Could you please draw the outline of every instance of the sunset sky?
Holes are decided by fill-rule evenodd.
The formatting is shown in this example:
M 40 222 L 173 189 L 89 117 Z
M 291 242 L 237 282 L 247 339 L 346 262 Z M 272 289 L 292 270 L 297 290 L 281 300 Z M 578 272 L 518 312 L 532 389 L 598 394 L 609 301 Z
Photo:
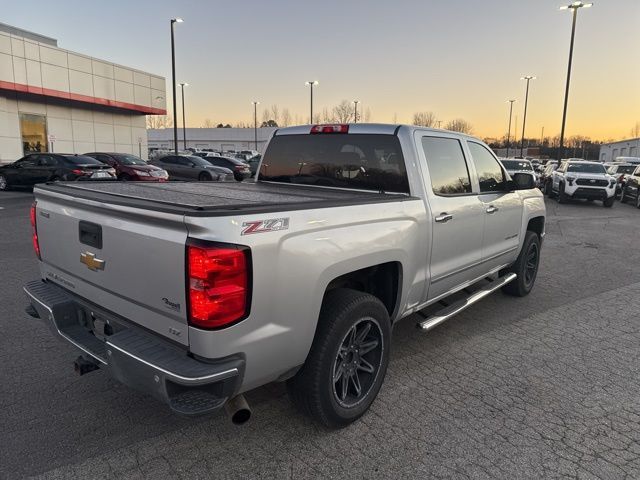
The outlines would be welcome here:
M 514 110 L 521 127 L 525 82 L 519 79 L 524 74 L 536 75 L 530 90 L 527 130 L 528 137 L 539 137 L 544 125 L 546 136 L 559 134 L 571 25 L 571 13 L 557 10 L 567 0 L 485 0 L 431 1 L 427 0 L 363 1 L 330 0 L 314 1 L 273 0 L 266 2 L 235 0 L 150 1 L 112 0 L 108 2 L 59 1 L 53 9 L 49 1 L 22 1 L 3 6 L 1 22 L 57 38 L 61 47 L 166 76 L 168 89 L 171 85 L 169 19 L 180 15 L 185 22 L 176 26 L 178 81 L 187 81 L 187 126 L 200 127 L 207 117 L 216 123 L 252 122 L 252 99 L 260 100 L 260 108 L 275 104 L 307 123 L 309 92 L 304 80 L 320 80 L 315 92 L 315 111 L 357 98 L 371 113 L 371 122 L 411 122 L 413 112 L 431 110 L 444 122 L 459 117 L 470 121 L 477 136 L 497 137 L 506 134 L 509 98 L 517 99 Z M 581 134 L 597 139 L 627 138 L 640 116 L 640 0 L 595 0 L 595 6 L 579 11 L 566 136 Z

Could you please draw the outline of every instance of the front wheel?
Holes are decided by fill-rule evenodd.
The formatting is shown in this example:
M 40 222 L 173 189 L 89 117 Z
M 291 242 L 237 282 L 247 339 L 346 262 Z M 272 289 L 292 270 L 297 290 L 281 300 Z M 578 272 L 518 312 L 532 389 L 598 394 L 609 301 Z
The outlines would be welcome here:
M 604 207 L 611 208 L 614 204 L 615 200 L 615 196 L 611 196 L 613 197 L 609 197 L 604 200 L 603 201 L 603 205 Z
M 203 172 L 199 174 L 198 179 L 200 181 L 210 181 L 212 180 L 212 176 L 209 174 L 205 172 Z
M 636 208 L 640 209 L 640 187 L 636 196 Z
M 517 278 L 503 287 L 502 288 L 503 292 L 509 295 L 521 297 L 528 295 L 533 288 L 537 274 L 539 265 L 541 244 L 540 239 L 537 233 L 527 230 L 522 249 L 515 263 L 508 269 L 501 273 L 507 273 L 511 272 L 516 273 Z
M 9 189 L 9 184 L 7 179 L 4 175 L 0 175 L 0 191 L 5 191 Z
M 315 337 L 305 364 L 297 374 L 287 382 L 287 389 L 294 404 L 305 413 L 326 426 L 333 428 L 345 427 L 359 418 L 368 410 L 381 388 L 389 361 L 390 343 L 390 320 L 387 310 L 379 299 L 369 294 L 349 289 L 337 289 L 326 293 L 322 306 Z
M 558 199 L 558 203 L 563 204 L 567 202 L 568 198 L 567 194 L 565 193 L 564 184 L 560 184 L 559 187 Z

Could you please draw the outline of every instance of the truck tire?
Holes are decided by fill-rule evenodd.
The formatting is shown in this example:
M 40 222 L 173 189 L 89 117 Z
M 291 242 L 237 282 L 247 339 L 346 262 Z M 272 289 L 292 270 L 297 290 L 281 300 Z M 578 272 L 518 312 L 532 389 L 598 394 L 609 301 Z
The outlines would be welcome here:
M 611 196 L 613 197 L 609 197 L 604 200 L 603 201 L 603 205 L 604 207 L 611 208 L 614 204 L 615 200 L 615 196 Z
M 553 198 L 554 194 L 552 187 L 552 182 L 549 180 L 545 182 L 545 187 L 544 192 L 549 198 Z
M 522 297 L 528 295 L 533 287 L 537 274 L 540 256 L 540 239 L 537 233 L 527 230 L 522 249 L 516 261 L 511 267 L 502 271 L 501 274 L 512 272 L 517 274 L 517 278 L 503 287 L 502 291 L 508 295 Z
M 620 202 L 622 203 L 626 203 L 626 195 L 627 197 L 626 187 L 624 187 L 621 192 L 620 198 Z
M 565 192 L 564 188 L 564 184 L 561 183 L 559 186 L 558 201 L 559 204 L 563 204 L 567 202 L 568 198 Z
M 325 295 L 314 340 L 305 363 L 297 374 L 287 382 L 287 389 L 293 403 L 302 411 L 329 428 L 342 428 L 360 418 L 368 409 L 376 397 L 383 382 L 389 360 L 390 344 L 390 320 L 387 310 L 379 299 L 369 294 L 349 289 L 335 289 Z

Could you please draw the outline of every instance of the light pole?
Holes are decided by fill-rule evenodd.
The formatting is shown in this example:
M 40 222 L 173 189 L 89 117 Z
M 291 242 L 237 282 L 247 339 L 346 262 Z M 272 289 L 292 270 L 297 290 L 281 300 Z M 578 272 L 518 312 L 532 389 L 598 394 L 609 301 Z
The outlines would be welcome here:
M 506 152 L 506 157 L 507 159 L 509 155 L 510 141 L 510 136 L 512 117 L 512 115 L 513 103 L 517 100 L 513 99 L 507 100 L 510 104 L 509 122 L 508 125 L 508 132 L 506 144 L 507 151 Z
M 170 20 L 171 34 L 171 47 L 172 85 L 173 107 L 173 116 L 174 138 L 174 150 L 176 157 L 178 154 L 178 145 L 177 122 L 177 109 L 176 86 L 175 59 L 174 27 L 174 23 L 181 23 L 184 21 L 180 18 L 175 18 Z
M 179 84 L 181 88 L 182 109 L 183 125 L 183 142 L 184 150 L 187 150 L 186 133 L 185 107 L 184 94 L 184 87 L 189 85 L 188 83 L 184 82 Z
M 525 98 L 524 113 L 523 120 L 522 133 L 520 153 L 520 158 L 524 157 L 523 156 L 524 142 L 525 129 L 526 125 L 526 120 L 528 100 L 529 86 L 530 80 L 536 79 L 537 77 L 528 75 L 520 78 L 522 80 L 526 80 L 526 91 Z
M 257 105 L 259 105 L 259 101 L 253 101 L 252 104 L 254 107 L 254 147 L 257 152 Z
M 592 3 L 584 3 L 581 1 L 576 1 L 571 4 L 559 8 L 562 10 L 572 9 L 572 25 L 569 56 L 564 100 L 562 123 L 561 128 L 559 144 L 559 159 L 561 159 L 563 155 L 563 149 L 564 137 L 569 90 L 572 62 L 575 32 L 576 23 L 578 10 L 583 7 L 588 8 L 592 6 Z
M 310 86 L 310 122 L 308 123 L 312 124 L 313 122 L 313 87 L 319 84 L 319 82 L 314 80 L 315 81 L 309 81 L 305 82 L 305 85 Z
M 359 100 L 353 100 L 354 106 L 354 123 L 357 123 L 358 119 L 357 107 L 358 107 Z

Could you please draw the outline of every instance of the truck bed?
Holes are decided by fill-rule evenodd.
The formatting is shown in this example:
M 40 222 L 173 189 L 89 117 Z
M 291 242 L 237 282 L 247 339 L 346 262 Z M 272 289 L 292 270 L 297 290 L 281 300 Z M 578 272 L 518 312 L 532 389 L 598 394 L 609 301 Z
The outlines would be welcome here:
M 40 190 L 105 203 L 166 212 L 200 216 L 218 216 L 333 207 L 409 200 L 413 198 L 403 194 L 392 194 L 362 191 L 266 182 L 240 182 L 228 183 L 206 182 L 168 182 L 166 183 L 85 181 L 87 182 L 51 182 L 36 186 Z

